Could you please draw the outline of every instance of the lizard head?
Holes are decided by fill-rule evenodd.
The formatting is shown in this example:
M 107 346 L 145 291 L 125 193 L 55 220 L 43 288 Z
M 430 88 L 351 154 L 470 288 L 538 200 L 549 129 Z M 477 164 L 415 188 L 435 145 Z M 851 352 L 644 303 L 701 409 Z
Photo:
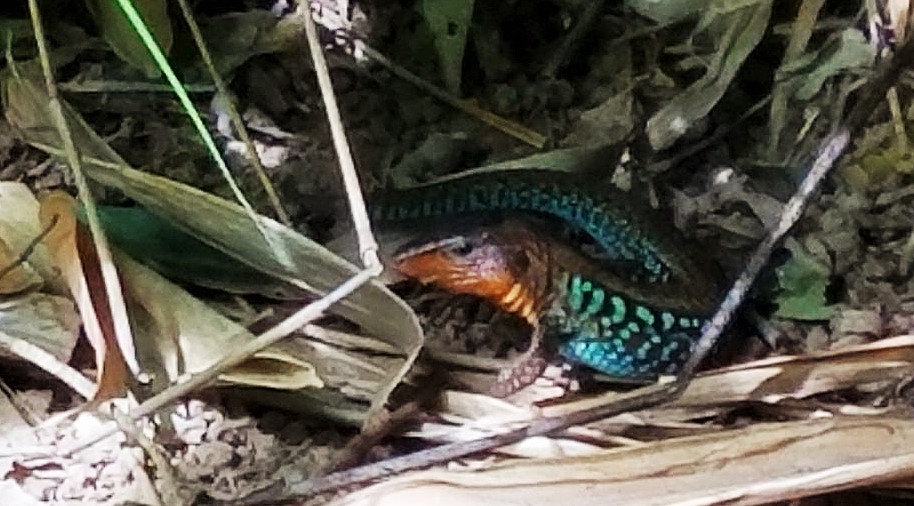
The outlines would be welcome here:
M 539 305 L 535 294 L 541 291 L 534 288 L 542 283 L 530 283 L 537 263 L 528 241 L 522 240 L 515 230 L 510 233 L 496 229 L 483 227 L 470 229 L 444 237 L 415 241 L 397 254 L 394 258 L 395 267 L 403 274 L 454 293 L 468 294 L 487 299 L 506 311 L 517 314 L 531 322 L 537 318 L 536 311 Z

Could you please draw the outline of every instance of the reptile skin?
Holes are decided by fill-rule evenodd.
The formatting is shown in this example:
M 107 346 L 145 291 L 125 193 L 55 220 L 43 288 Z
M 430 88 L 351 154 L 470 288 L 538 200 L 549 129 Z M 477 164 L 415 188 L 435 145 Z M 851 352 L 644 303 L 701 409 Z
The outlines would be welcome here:
M 373 195 L 371 213 L 374 223 L 423 224 L 431 220 L 473 216 L 484 217 L 507 213 L 545 216 L 560 221 L 596 244 L 600 256 L 635 277 L 652 282 L 665 282 L 689 277 L 693 274 L 689 269 L 694 260 L 682 254 L 677 231 L 649 210 L 634 204 L 627 195 L 606 185 L 596 186 L 583 182 L 565 173 L 550 170 L 519 169 L 479 173 L 407 189 Z
M 395 267 L 404 274 L 455 293 L 471 294 L 487 299 L 502 309 L 526 319 L 535 331 L 531 349 L 536 349 L 541 338 L 568 360 L 588 366 L 616 379 L 628 382 L 648 382 L 663 374 L 675 374 L 691 353 L 691 345 L 700 333 L 705 318 L 713 307 L 714 298 L 708 293 L 694 297 L 682 297 L 680 284 L 656 284 L 632 281 L 606 270 L 596 261 L 569 247 L 541 223 L 519 219 L 510 219 L 487 225 L 452 226 L 447 232 L 419 238 L 395 256 Z M 532 354 L 516 367 L 502 373 L 492 393 L 503 397 L 532 382 L 546 365 L 541 356 Z
M 396 269 L 403 274 L 457 293 L 472 294 L 489 300 L 502 309 L 526 319 L 533 329 L 531 352 L 517 367 L 502 374 L 493 393 L 504 396 L 533 381 L 545 365 L 545 360 L 533 353 L 543 339 L 565 357 L 624 381 L 649 381 L 661 374 L 675 373 L 691 352 L 691 346 L 719 292 L 716 275 L 684 243 L 677 231 L 644 209 L 631 205 L 625 195 L 615 191 L 590 189 L 564 174 L 539 170 L 516 170 L 479 174 L 432 185 L 376 195 L 372 200 L 372 216 L 381 225 L 416 226 L 413 241 L 400 249 L 394 260 Z M 570 228 L 599 250 L 586 254 L 559 231 Z

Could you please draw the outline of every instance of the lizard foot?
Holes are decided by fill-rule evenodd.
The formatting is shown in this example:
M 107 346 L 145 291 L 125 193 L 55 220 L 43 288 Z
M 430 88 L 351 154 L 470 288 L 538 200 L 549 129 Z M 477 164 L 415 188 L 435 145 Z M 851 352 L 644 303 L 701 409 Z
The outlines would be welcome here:
M 503 370 L 499 374 L 497 379 L 488 392 L 490 396 L 501 398 L 506 397 L 533 383 L 541 374 L 545 369 L 547 365 L 547 361 L 541 356 L 535 354 L 525 358 L 521 363 L 512 368 Z

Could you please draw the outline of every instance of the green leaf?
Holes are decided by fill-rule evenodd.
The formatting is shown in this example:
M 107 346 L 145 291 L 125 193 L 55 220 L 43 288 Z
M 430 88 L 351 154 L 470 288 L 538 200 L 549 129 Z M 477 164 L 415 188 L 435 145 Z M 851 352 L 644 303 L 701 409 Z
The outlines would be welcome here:
M 200 286 L 242 294 L 254 293 L 270 297 L 285 299 L 302 298 L 302 293 L 268 275 L 237 261 L 228 255 L 176 227 L 167 221 L 141 207 L 98 206 L 98 215 L 101 223 L 112 243 L 136 260 L 168 278 Z M 79 218 L 84 221 L 84 211 L 80 210 Z
M 151 79 L 160 75 L 157 65 L 123 12 L 115 0 L 86 0 L 87 5 L 105 39 L 117 55 L 128 64 L 140 70 Z M 131 0 L 164 54 L 168 54 L 173 42 L 171 23 L 167 13 L 167 0 Z
M 686 133 L 689 127 L 705 117 L 724 95 L 742 65 L 757 46 L 768 28 L 772 4 L 772 0 L 739 0 L 729 2 L 723 1 L 710 3 L 711 8 L 705 10 L 692 35 L 696 37 L 713 37 L 716 49 L 704 75 L 693 83 L 684 91 L 671 100 L 648 120 L 646 130 L 651 146 L 656 150 L 666 149 Z
M 451 93 L 458 94 L 460 86 L 463 60 L 467 35 L 472 16 L 474 4 L 474 0 L 422 0 L 420 7 L 421 13 L 433 35 L 436 51 L 437 51 L 443 79 L 447 88 Z
M 808 254 L 800 244 L 793 240 L 787 242 L 787 247 L 792 253 L 792 258 L 776 270 L 780 288 L 780 293 L 774 298 L 779 307 L 774 315 L 780 318 L 802 320 L 828 320 L 834 312 L 834 306 L 827 304 L 826 291 L 829 281 L 829 271 L 827 267 L 819 263 L 815 258 Z
M 668 1 L 665 2 L 653 0 L 626 0 L 625 5 L 630 8 L 640 15 L 646 17 L 659 24 L 669 24 L 674 23 L 701 12 L 709 7 L 707 0 L 690 0 Z
M 874 46 L 867 41 L 860 30 L 853 28 L 848 28 L 836 36 L 832 36 L 829 40 L 820 50 L 805 55 L 778 71 L 778 80 L 789 80 L 789 84 L 795 89 L 794 96 L 800 100 L 809 100 L 820 91 L 827 79 L 855 70 L 861 73 L 874 65 L 877 54 Z

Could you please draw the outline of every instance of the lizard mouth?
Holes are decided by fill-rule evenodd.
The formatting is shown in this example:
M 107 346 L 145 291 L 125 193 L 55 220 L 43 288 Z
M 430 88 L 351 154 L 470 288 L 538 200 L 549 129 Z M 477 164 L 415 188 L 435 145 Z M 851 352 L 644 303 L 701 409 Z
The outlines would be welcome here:
M 427 249 L 421 252 L 412 251 L 408 254 L 397 255 L 396 268 L 403 274 L 426 284 L 432 284 L 450 292 L 478 296 L 491 302 L 504 311 L 518 315 L 532 324 L 536 319 L 535 309 L 537 305 L 531 293 L 520 281 L 505 270 L 483 271 L 473 264 L 457 262 L 443 251 L 435 249 Z

